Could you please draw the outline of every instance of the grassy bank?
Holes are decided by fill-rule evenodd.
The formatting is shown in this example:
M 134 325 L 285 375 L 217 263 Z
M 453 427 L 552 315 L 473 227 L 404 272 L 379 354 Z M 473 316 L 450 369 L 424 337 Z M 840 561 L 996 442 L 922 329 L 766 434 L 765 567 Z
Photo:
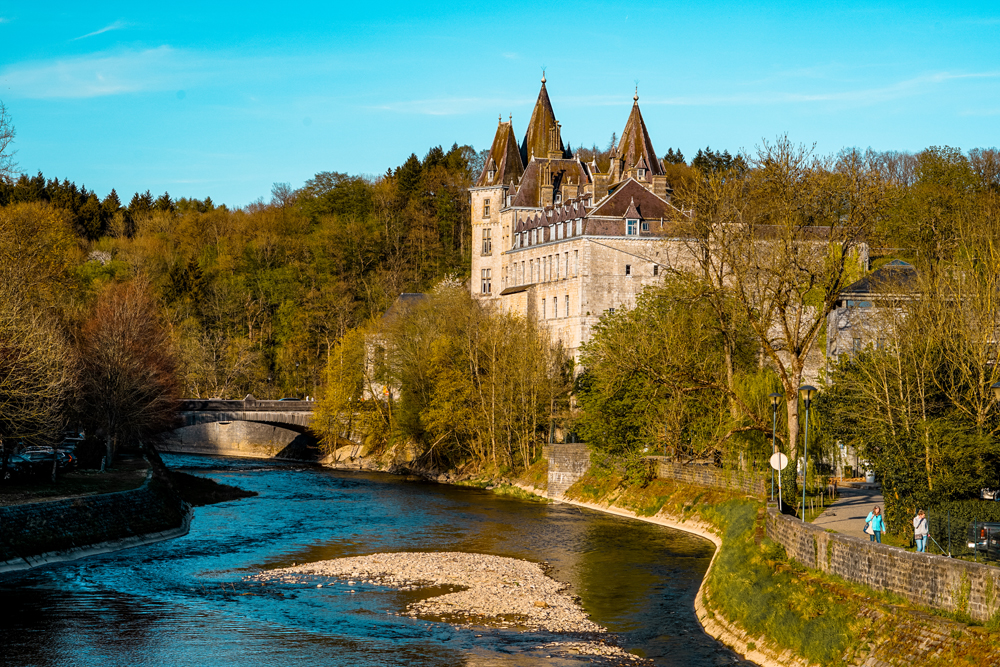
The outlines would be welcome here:
M 766 648 L 775 656 L 787 651 L 814 665 L 855 665 L 872 664 L 908 666 L 918 661 L 925 666 L 1000 665 L 1000 635 L 991 627 L 971 627 L 915 607 L 904 600 L 806 568 L 787 558 L 783 548 L 765 536 L 765 504 L 740 492 L 697 487 L 668 480 L 654 480 L 646 484 L 629 484 L 613 471 L 593 469 L 568 490 L 567 497 L 584 502 L 613 505 L 646 517 L 659 515 L 679 522 L 695 521 L 708 526 L 721 538 L 721 547 L 704 585 L 705 609 L 748 633 L 747 650 Z
M 103 471 L 84 469 L 58 475 L 54 483 L 46 476 L 14 480 L 10 480 L 0 485 L 0 506 L 5 506 L 125 491 L 135 489 L 144 483 L 149 466 L 144 458 L 138 457 L 119 457 L 113 468 Z

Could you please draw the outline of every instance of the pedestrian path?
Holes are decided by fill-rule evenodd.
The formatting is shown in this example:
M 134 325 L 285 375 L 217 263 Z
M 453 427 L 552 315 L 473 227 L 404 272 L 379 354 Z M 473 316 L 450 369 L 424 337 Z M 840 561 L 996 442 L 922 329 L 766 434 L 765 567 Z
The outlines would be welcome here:
M 863 531 L 865 518 L 875 505 L 882 507 L 884 512 L 884 505 L 881 490 L 871 489 L 857 489 L 849 487 L 842 487 L 838 489 L 839 496 L 838 500 L 813 521 L 814 525 L 848 535 L 868 540 L 868 536 Z

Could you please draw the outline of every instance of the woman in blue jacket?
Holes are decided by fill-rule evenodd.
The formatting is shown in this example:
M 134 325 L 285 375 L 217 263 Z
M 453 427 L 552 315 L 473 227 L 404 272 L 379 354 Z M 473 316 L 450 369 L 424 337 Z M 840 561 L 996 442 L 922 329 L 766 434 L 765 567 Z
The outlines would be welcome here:
M 884 525 L 882 513 L 880 507 L 876 506 L 866 517 L 866 524 L 869 524 L 873 532 L 870 536 L 870 541 L 881 543 L 881 535 L 884 529 Z

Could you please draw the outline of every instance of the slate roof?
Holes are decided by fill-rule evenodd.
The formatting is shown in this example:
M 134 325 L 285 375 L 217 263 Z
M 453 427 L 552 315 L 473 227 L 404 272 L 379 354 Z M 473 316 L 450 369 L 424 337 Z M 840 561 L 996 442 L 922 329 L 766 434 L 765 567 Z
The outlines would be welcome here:
M 512 122 L 501 122 L 498 125 L 497 131 L 490 150 L 489 156 L 475 186 L 484 186 L 506 184 L 516 184 L 520 179 L 524 171 L 523 165 L 512 126 Z M 493 179 L 488 178 L 491 168 L 495 171 Z
M 541 158 L 546 157 L 549 150 L 549 143 L 550 131 L 557 123 L 546 88 L 545 80 L 543 76 L 540 92 L 533 110 L 520 151 L 523 164 L 528 164 L 532 157 Z M 552 150 L 564 151 L 564 149 L 560 138 L 560 145 Z
M 525 169 L 516 194 L 513 199 L 511 205 L 517 207 L 537 207 L 541 206 L 539 185 L 541 181 L 541 168 L 543 164 L 547 164 L 551 170 L 553 187 L 559 188 L 564 183 L 580 186 L 592 182 L 588 168 L 577 159 L 555 159 L 551 160 L 541 159 L 537 158 L 530 162 Z
M 383 314 L 383 320 L 390 321 L 403 314 L 409 309 L 429 298 L 430 295 L 423 293 L 402 293 L 387 311 Z
M 679 219 L 683 214 L 678 209 L 649 191 L 638 182 L 631 178 L 627 179 L 613 188 L 611 194 L 597 205 L 589 214 L 593 217 L 606 217 L 623 218 L 628 211 L 630 206 L 634 206 L 640 217 L 644 219 Z
M 664 174 L 663 166 L 657 158 L 641 114 L 638 103 L 638 95 L 636 94 L 631 112 L 621 136 L 617 150 L 618 157 L 624 161 L 624 170 L 641 167 L 640 161 L 644 160 L 647 171 L 645 180 L 652 182 L 652 176 Z
M 870 274 L 846 287 L 840 294 L 845 297 L 858 296 L 868 296 L 890 290 L 896 291 L 902 289 L 908 289 L 914 286 L 917 276 L 916 268 L 912 265 L 901 260 L 893 260 Z

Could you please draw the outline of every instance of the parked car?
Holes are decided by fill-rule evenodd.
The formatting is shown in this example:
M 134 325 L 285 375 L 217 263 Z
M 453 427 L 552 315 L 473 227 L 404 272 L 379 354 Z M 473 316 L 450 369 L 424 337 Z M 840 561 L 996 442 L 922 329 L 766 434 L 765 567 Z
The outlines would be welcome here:
M 19 454 L 12 454 L 8 456 L 7 467 L 3 474 L 4 481 L 28 477 L 34 474 L 35 469 L 34 464 Z
M 57 470 L 62 471 L 72 468 L 75 464 L 75 458 L 72 454 L 54 449 L 50 447 L 44 447 L 34 446 L 25 449 L 20 452 L 21 456 L 30 461 L 35 468 L 37 472 L 42 473 L 51 472 L 51 466 L 54 456 L 56 459 Z
M 969 527 L 968 549 L 969 548 L 993 557 L 1000 557 L 1000 523 L 984 522 L 973 522 Z

